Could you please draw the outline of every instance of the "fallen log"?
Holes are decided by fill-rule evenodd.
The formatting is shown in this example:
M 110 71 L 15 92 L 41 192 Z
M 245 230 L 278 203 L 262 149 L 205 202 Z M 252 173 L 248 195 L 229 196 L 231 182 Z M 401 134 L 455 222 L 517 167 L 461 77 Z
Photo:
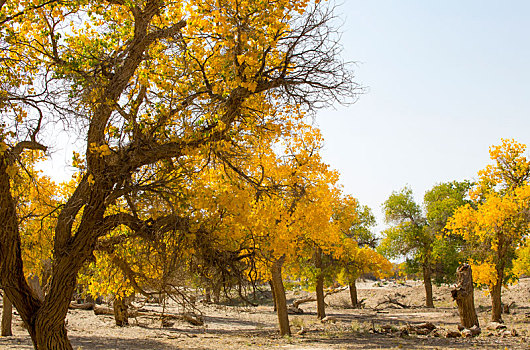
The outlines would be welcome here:
M 71 302 L 69 306 L 69 309 L 73 309 L 88 310 L 93 310 L 95 306 L 95 304 L 93 303 L 83 303 Z
M 303 298 L 294 300 L 292 304 L 294 307 L 294 308 L 298 309 L 301 304 L 309 302 L 313 302 L 317 300 L 315 297 L 310 296 Z

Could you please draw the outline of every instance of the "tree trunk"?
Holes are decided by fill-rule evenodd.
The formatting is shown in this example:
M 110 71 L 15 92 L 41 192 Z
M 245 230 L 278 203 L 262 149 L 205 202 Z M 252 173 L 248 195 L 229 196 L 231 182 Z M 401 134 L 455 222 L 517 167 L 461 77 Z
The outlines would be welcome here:
M 325 305 L 323 286 L 323 278 L 322 274 L 317 275 L 316 288 L 317 310 L 317 318 L 322 320 L 325 316 L 326 318 Z
M 272 281 L 275 293 L 274 292 L 277 308 L 277 313 L 279 324 L 280 332 L 280 336 L 291 335 L 289 322 L 287 309 L 287 305 L 285 291 L 282 278 L 282 266 L 285 260 L 285 256 L 282 257 L 274 261 L 271 269 Z
M 356 285 L 356 281 L 354 279 L 354 281 L 349 283 L 349 287 L 350 297 L 353 308 L 357 308 L 359 307 L 357 291 Z
M 46 304 L 41 301 L 29 286 L 24 276 L 21 249 L 21 244 L 15 202 L 11 193 L 10 180 L 6 170 L 9 163 L 5 153 L 0 155 L 0 256 L 1 260 L 0 267 L 0 277 L 4 291 L 4 297 L 8 298 L 17 310 L 26 325 L 35 349 L 42 350 L 72 350 L 64 326 L 64 320 L 70 300 L 62 293 L 55 294 Z M 67 290 L 69 283 L 63 280 L 56 280 L 56 286 Z M 64 265 L 72 267 L 72 262 Z M 76 272 L 72 277 L 75 281 Z M 60 304 L 65 308 L 56 307 Z M 68 295 L 72 295 L 73 288 Z M 75 258 L 70 259 L 75 262 Z
M 465 264 L 458 267 L 456 272 L 457 284 L 451 292 L 453 298 L 457 304 L 460 316 L 461 325 L 465 328 L 470 328 L 474 326 L 480 327 L 474 304 L 474 291 L 471 265 Z
M 322 250 L 317 247 L 314 254 L 315 262 L 315 266 L 317 270 L 316 283 L 316 288 L 317 310 L 317 319 L 323 319 L 326 315 L 325 311 L 324 290 L 323 292 L 324 284 L 324 277 L 322 271 Z
M 276 297 L 275 294 L 274 286 L 272 280 L 269 280 L 269 284 L 271 289 L 272 296 L 274 308 L 274 311 L 277 311 Z
M 47 328 L 45 325 L 44 328 L 40 326 L 34 330 L 30 330 L 30 334 L 34 340 L 35 349 L 42 350 L 73 350 L 73 349 L 68 338 L 67 333 L 64 322 L 59 327 L 51 328 Z M 33 335 L 32 332 L 36 332 Z
M 127 298 L 117 297 L 115 297 L 113 304 L 114 316 L 116 325 L 121 327 L 125 326 L 129 324 L 128 319 L 128 302 Z
M 39 280 L 39 277 L 33 274 L 31 274 L 27 279 L 30 287 L 41 301 L 45 301 L 44 300 L 45 295 Z
M 206 303 L 210 304 L 211 302 L 211 287 L 206 287 L 205 292 L 204 299 L 204 303 Z
M 423 274 L 424 284 L 426 296 L 426 307 L 429 308 L 434 308 L 433 299 L 432 287 L 431 274 L 431 270 L 429 266 L 424 264 L 423 269 Z
M 220 302 L 221 287 L 221 283 L 220 282 L 216 282 L 213 286 L 213 299 L 215 304 L 219 304 Z
M 492 311 L 491 320 L 492 322 L 496 322 L 503 323 L 502 316 L 501 317 L 502 308 L 501 297 L 502 281 L 502 277 L 499 277 L 498 281 L 490 290 L 492 306 Z
M 3 299 L 3 308 L 2 312 L 1 331 L 1 336 L 12 336 L 12 304 L 8 297 L 7 297 L 4 292 Z

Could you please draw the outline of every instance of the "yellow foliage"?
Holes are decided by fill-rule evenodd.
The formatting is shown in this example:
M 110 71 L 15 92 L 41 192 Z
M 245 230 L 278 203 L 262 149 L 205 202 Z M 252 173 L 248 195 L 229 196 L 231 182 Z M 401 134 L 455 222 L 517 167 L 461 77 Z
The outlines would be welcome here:
M 489 165 L 483 170 L 479 172 L 479 182 L 470 193 L 474 203 L 459 208 L 448 222 L 447 229 L 462 236 L 465 240 L 479 246 L 479 250 L 482 257 L 480 261 L 472 261 L 474 278 L 477 283 L 487 285 L 491 288 L 496 284 L 505 282 L 506 274 L 512 272 L 504 270 L 509 264 L 513 250 L 523 242 L 529 231 L 529 224 L 526 213 L 530 208 L 530 186 L 528 182 L 530 174 L 530 164 L 523 153 L 527 147 L 513 140 L 502 139 L 502 145 L 490 147 L 490 155 L 495 164 Z

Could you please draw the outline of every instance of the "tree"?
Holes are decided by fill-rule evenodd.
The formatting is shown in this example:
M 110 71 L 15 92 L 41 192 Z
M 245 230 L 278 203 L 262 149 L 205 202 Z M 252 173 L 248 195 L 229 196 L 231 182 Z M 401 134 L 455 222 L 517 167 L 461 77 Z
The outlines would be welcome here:
M 448 219 L 457 208 L 466 203 L 466 195 L 469 182 L 454 182 L 435 185 L 431 190 L 427 191 L 424 197 L 424 203 L 425 211 L 415 202 L 410 188 L 405 188 L 398 192 L 393 193 L 384 204 L 386 222 L 396 225 L 384 231 L 384 237 L 379 248 L 387 257 L 406 257 L 409 269 L 422 271 L 426 294 L 426 307 L 434 307 L 432 296 L 432 273 L 436 266 L 441 273 L 441 281 L 451 280 L 455 270 L 461 259 L 458 253 L 460 247 L 458 239 L 448 239 L 444 237 L 444 228 Z
M 311 256 L 318 260 L 320 253 L 328 253 L 338 246 L 340 236 L 336 226 L 331 219 L 337 174 L 322 163 L 318 151 L 321 147 L 321 138 L 309 144 L 310 139 L 303 136 L 294 139 L 292 156 L 278 159 L 270 164 L 278 164 L 274 172 L 274 177 L 267 178 L 280 189 L 278 195 L 261 196 L 255 201 L 249 228 L 259 246 L 257 257 L 269 271 L 274 291 L 275 300 L 281 335 L 289 335 L 290 331 L 282 272 L 285 265 L 296 263 L 302 257 Z
M 366 273 L 374 273 L 379 277 L 383 277 L 391 271 L 392 267 L 391 263 L 380 254 L 374 250 L 377 243 L 377 239 L 372 229 L 376 225 L 376 220 L 369 207 L 362 205 L 356 200 L 350 196 L 345 196 L 338 206 L 334 209 L 333 220 L 339 224 L 342 234 L 342 240 L 343 254 L 336 256 L 333 262 L 333 274 L 337 277 L 339 282 L 348 284 L 352 306 L 356 308 L 360 306 L 359 304 L 356 285 L 356 280 Z
M 340 50 L 329 22 L 332 15 L 322 2 L 309 6 L 307 1 L 227 1 L 216 3 L 198 1 L 174 2 L 151 0 L 140 2 L 102 0 L 93 2 L 17 1 L 1 2 L 0 15 L 2 19 L 0 60 L 10 64 L 8 71 L 2 70 L 2 82 L 9 81 L 0 92 L 3 124 L 0 131 L 0 233 L 0 277 L 6 294 L 20 313 L 36 349 L 71 349 L 64 322 L 79 270 L 91 258 L 100 239 L 122 224 L 149 235 L 149 225 L 161 226 L 171 220 L 175 229 L 187 223 L 177 209 L 166 215 L 146 219 L 134 214 L 134 206 L 126 206 L 118 214 L 109 208 L 130 196 L 133 204 L 146 193 L 161 194 L 163 187 L 173 182 L 173 189 L 185 187 L 177 173 L 191 156 L 208 160 L 214 150 L 241 150 L 264 130 L 281 130 L 280 126 L 298 123 L 302 115 L 296 111 L 310 110 L 353 95 L 356 90 L 350 72 L 338 56 Z M 12 166 L 26 149 L 46 150 L 51 142 L 41 132 L 41 125 L 49 125 L 59 120 L 72 127 L 86 144 L 79 160 L 84 165 L 77 185 L 58 211 L 57 222 L 53 230 L 53 254 L 51 283 L 43 301 L 37 297 L 24 278 L 20 233 L 12 187 Z M 162 179 L 151 175 L 170 169 Z M 11 102 L 17 100 L 25 102 L 16 108 Z
M 393 223 L 396 225 L 383 231 L 383 239 L 379 248 L 382 253 L 388 257 L 407 257 L 407 262 L 410 266 L 419 265 L 419 269 L 423 272 L 423 277 L 426 296 L 426 307 L 434 307 L 432 295 L 432 283 L 431 279 L 432 269 L 432 249 L 434 238 L 428 230 L 427 221 L 422 212 L 421 208 L 414 200 L 411 189 L 406 187 L 399 192 L 394 192 L 383 205 L 385 213 L 385 219 L 387 223 Z
M 424 194 L 424 206 L 428 229 L 434 238 L 433 247 L 433 280 L 437 283 L 450 283 L 455 281 L 455 272 L 459 265 L 466 260 L 464 253 L 464 242 L 461 236 L 447 234 L 445 227 L 449 218 L 453 215 L 456 209 L 470 202 L 468 195 L 471 184 L 469 181 L 452 181 L 438 184 Z
M 494 163 L 489 165 L 478 173 L 479 179 L 470 192 L 473 205 L 468 204 L 458 209 L 446 226 L 454 233 L 462 236 L 469 246 L 470 264 L 473 268 L 473 275 L 475 283 L 488 286 L 492 303 L 492 321 L 502 322 L 501 311 L 501 296 L 502 286 L 508 283 L 515 277 L 511 270 L 516 248 L 523 243 L 528 234 L 530 187 L 528 183 L 530 176 L 530 162 L 524 155 L 526 146 L 514 140 L 502 139 L 501 145 L 490 147 L 490 157 Z

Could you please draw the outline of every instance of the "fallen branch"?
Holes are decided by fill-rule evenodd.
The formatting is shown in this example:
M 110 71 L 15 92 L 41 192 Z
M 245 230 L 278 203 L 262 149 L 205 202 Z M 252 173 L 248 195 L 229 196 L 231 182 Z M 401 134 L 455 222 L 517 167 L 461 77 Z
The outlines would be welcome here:
M 378 303 L 374 308 L 375 309 L 384 304 L 391 304 L 396 305 L 402 308 L 410 308 L 410 306 L 402 303 L 396 300 L 396 299 L 389 296 L 385 296 L 386 299 Z
M 196 314 L 187 312 L 179 315 L 163 313 L 146 311 L 142 311 L 136 310 L 131 308 L 128 312 L 128 317 L 134 318 L 142 316 L 149 317 L 153 317 L 160 318 L 164 320 L 182 320 L 196 326 L 200 326 L 204 325 L 204 321 L 201 316 Z M 112 308 L 101 306 L 97 306 L 93 308 L 96 315 L 114 315 L 114 311 Z
M 314 297 L 310 296 L 309 297 L 301 298 L 302 299 L 297 299 L 293 301 L 292 306 L 295 308 L 299 308 L 299 304 L 300 305 L 304 303 L 316 301 L 318 300 Z

